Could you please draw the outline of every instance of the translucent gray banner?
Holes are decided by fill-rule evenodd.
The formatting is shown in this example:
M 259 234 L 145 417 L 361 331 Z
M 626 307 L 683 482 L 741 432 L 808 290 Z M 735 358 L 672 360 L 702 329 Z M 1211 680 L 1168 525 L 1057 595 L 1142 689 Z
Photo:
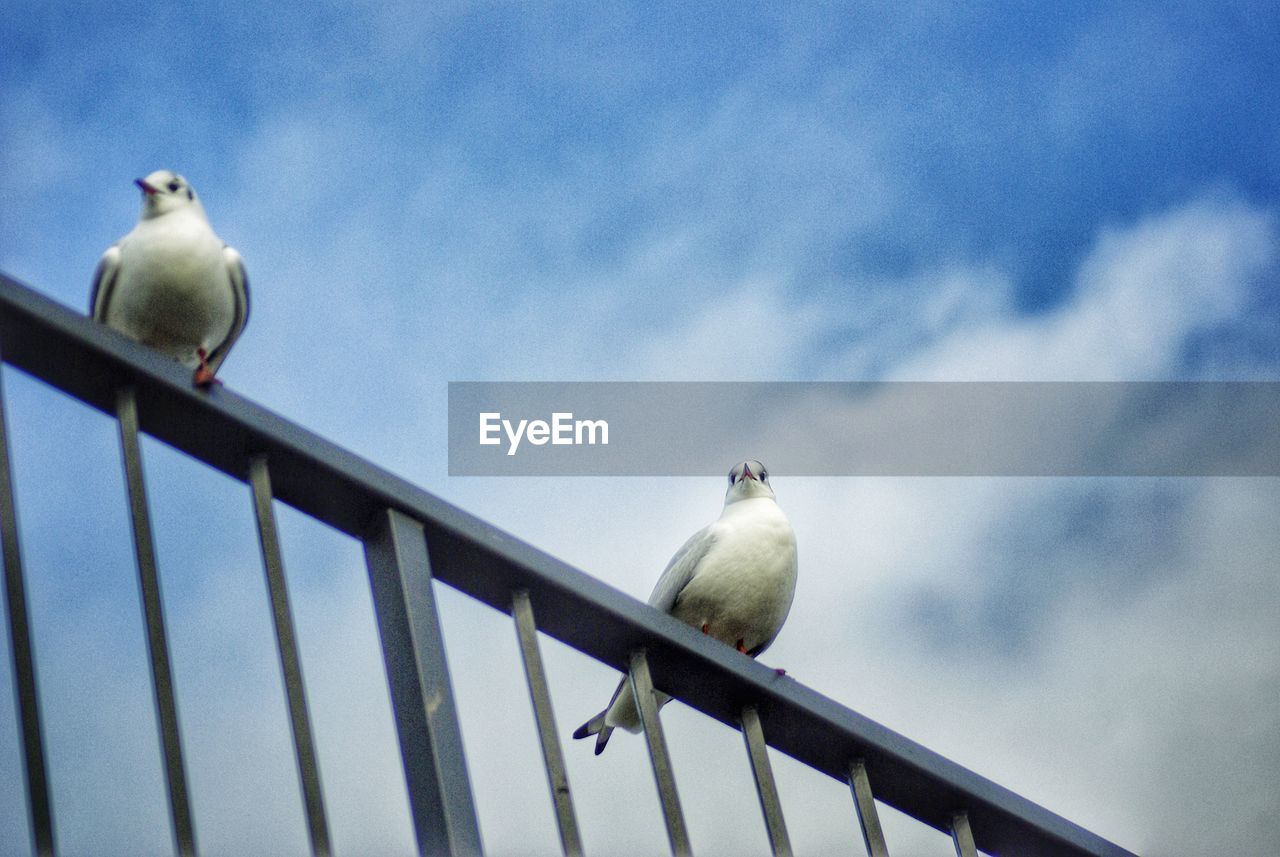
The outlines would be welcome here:
M 773 473 L 805 476 L 1280 476 L 1280 382 L 860 382 L 856 383 L 456 382 L 449 384 L 449 475 L 667 476 L 724 475 L 733 463 L 752 457 L 765 462 Z

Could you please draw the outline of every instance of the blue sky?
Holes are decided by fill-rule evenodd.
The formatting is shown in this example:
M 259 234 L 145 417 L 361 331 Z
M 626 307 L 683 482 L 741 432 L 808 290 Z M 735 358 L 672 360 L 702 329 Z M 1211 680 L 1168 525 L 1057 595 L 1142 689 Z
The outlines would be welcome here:
M 218 232 L 243 253 L 253 289 L 253 318 L 220 374 L 228 386 L 641 598 L 673 550 L 720 509 L 720 479 L 449 479 L 444 452 L 448 380 L 1276 379 L 1280 372 L 1280 101 L 1280 10 L 1274 2 L 995 5 L 439 3 L 106 5 L 16 1 L 0 12 L 0 268 L 57 300 L 84 309 L 97 256 L 137 219 L 136 176 L 171 167 L 193 182 Z M 767 657 L 801 681 L 1126 846 L 1149 854 L 1274 853 L 1280 646 L 1274 479 L 798 479 L 774 472 L 775 488 L 799 535 L 802 575 L 790 622 Z M 61 839 L 68 853 L 128 853 L 167 842 L 136 597 L 111 423 L 5 369 Z M 247 499 L 242 488 L 153 444 L 146 446 L 200 839 L 209 853 L 292 852 L 305 844 Z M 409 837 L 358 550 L 347 540 L 285 513 L 286 553 L 337 843 L 352 853 L 398 853 Z M 444 591 L 444 621 L 486 845 L 493 854 L 557 851 L 510 628 L 502 618 Z M 676 704 L 665 710 L 696 846 L 701 853 L 763 853 L 767 846 L 738 739 Z M 588 848 L 599 853 L 653 853 L 665 847 L 639 741 L 615 740 L 600 760 L 579 744 L 566 747 Z M 798 852 L 858 851 L 846 790 L 779 758 L 779 777 Z M 565 734 L 604 704 L 612 672 L 547 642 L 558 719 Z M 890 842 L 922 854 L 951 853 L 946 840 L 890 814 Z M 20 796 L 0 781 L 0 843 L 25 841 Z M 17 765 L 12 712 L 0 705 L 0 766 Z M 716 801 L 726 782 L 743 801 Z

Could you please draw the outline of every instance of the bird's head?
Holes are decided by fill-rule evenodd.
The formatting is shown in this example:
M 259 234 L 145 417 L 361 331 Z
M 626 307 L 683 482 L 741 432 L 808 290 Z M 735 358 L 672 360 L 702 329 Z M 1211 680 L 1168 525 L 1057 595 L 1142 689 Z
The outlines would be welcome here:
M 741 500 L 759 497 L 776 498 L 769 483 L 768 472 L 764 465 L 756 460 L 747 460 L 736 465 L 728 472 L 728 487 L 725 500 L 726 505 Z
M 182 176 L 167 170 L 160 170 L 134 181 L 143 194 L 142 218 L 147 219 L 157 217 L 176 210 L 192 206 L 202 210 L 194 190 Z

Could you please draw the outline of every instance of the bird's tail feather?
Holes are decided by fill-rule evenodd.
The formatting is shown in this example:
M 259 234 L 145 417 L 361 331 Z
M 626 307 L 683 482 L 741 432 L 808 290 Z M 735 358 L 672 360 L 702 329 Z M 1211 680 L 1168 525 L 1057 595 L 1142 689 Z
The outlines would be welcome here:
M 586 738 L 592 735 L 596 735 L 597 739 L 594 752 L 597 756 L 603 752 L 613 731 L 614 727 L 606 724 L 606 716 L 608 709 L 606 709 L 579 727 L 573 734 L 573 738 L 578 739 Z

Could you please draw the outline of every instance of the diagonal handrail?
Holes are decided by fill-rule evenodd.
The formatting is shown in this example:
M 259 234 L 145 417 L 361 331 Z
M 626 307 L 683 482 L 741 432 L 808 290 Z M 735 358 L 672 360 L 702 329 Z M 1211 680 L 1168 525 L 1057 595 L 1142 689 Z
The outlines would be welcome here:
M 268 456 L 275 498 L 364 541 L 389 508 L 423 523 L 434 577 L 505 613 L 511 613 L 513 592 L 526 590 L 541 631 L 619 670 L 626 672 L 633 652 L 644 649 L 656 688 L 737 729 L 744 706 L 754 706 L 770 746 L 847 784 L 853 763 L 860 759 L 876 788 L 876 798 L 949 835 L 957 813 L 965 812 L 978 848 L 986 852 L 1049 855 L 1129 855 L 1128 851 L 794 681 L 707 639 L 704 635 L 225 388 L 195 390 L 188 370 L 0 274 L 0 336 L 4 360 L 106 413 L 113 414 L 115 389 L 127 384 L 136 388 L 141 430 L 244 482 L 253 456 Z

